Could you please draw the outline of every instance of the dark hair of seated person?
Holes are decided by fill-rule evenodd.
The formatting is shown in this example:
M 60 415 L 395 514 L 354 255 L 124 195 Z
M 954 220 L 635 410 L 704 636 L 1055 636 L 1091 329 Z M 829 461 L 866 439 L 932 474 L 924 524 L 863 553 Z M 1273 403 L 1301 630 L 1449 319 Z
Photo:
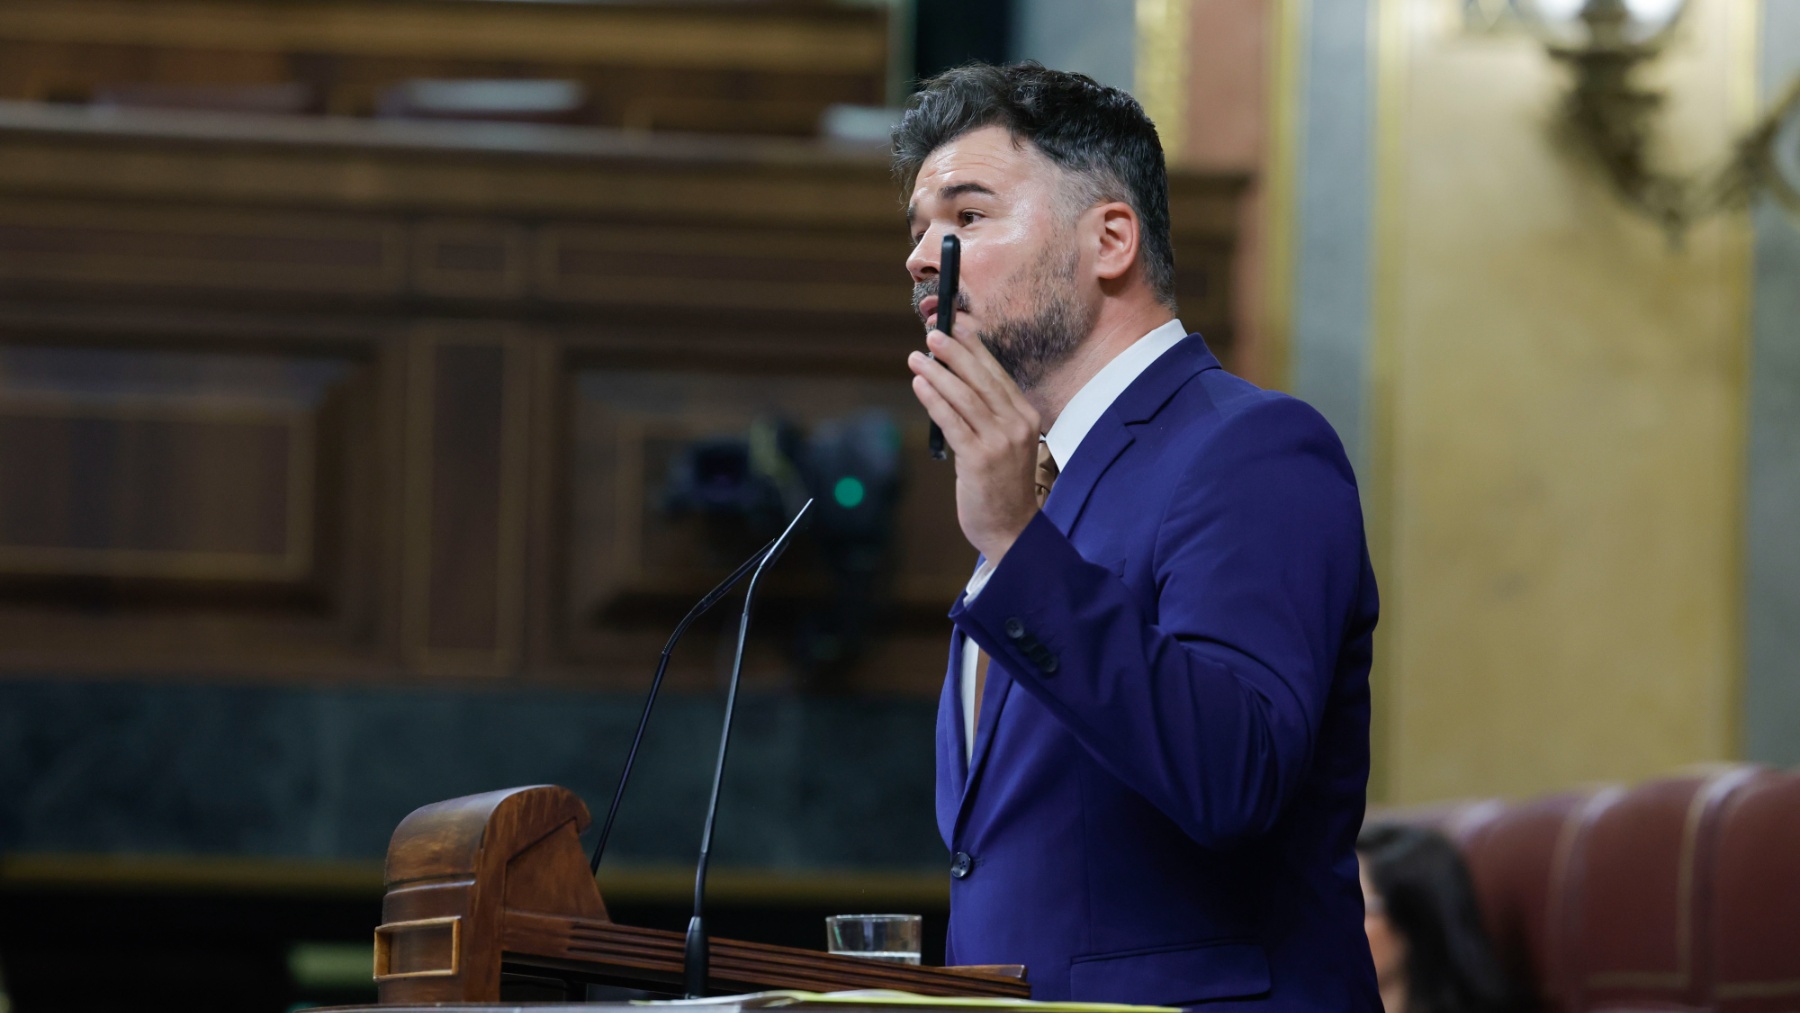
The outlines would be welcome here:
M 1438 831 L 1400 823 L 1375 823 L 1362 829 L 1356 846 L 1369 882 L 1380 902 L 1370 914 L 1384 917 L 1404 942 L 1405 1013 L 1499 1013 L 1516 1007 L 1515 991 L 1504 972 L 1482 924 L 1472 878 L 1456 846 Z

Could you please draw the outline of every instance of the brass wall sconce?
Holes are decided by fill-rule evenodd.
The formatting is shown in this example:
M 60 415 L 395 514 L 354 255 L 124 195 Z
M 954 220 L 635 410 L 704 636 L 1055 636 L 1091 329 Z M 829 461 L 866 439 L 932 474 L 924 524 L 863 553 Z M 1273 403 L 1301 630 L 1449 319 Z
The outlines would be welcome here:
M 1570 68 L 1572 84 L 1562 106 L 1558 129 L 1564 138 L 1599 169 L 1623 202 L 1658 222 L 1677 243 L 1691 223 L 1711 213 L 1747 206 L 1756 194 L 1767 191 L 1800 216 L 1800 79 L 1734 146 L 1728 162 L 1711 172 L 1687 175 L 1673 173 L 1655 165 L 1650 152 L 1656 116 L 1665 95 L 1636 81 L 1638 68 L 1660 52 L 1685 9 L 1688 0 L 1510 0 L 1516 14 L 1544 40 L 1551 55 Z

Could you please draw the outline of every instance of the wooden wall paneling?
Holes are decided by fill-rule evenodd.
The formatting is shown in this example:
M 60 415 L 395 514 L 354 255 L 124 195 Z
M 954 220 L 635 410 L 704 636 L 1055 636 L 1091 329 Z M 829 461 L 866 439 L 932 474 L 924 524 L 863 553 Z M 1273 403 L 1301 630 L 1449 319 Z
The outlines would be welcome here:
M 92 399 L 0 394 L 0 486 L 15 490 L 0 503 L 0 574 L 290 583 L 312 571 L 315 493 L 316 417 L 297 404 L 194 402 L 131 395 Z
M 29 199 L 0 202 L 0 274 L 9 286 L 36 284 L 42 286 L 126 285 L 170 289 L 317 293 L 351 297 L 399 294 L 404 283 L 406 256 L 403 231 L 392 222 L 349 216 L 215 209 L 202 206 L 125 207 L 94 201 Z
M 615 303 L 809 315 L 836 312 L 882 316 L 904 306 L 909 292 L 902 266 L 904 254 L 898 231 L 890 238 L 822 229 L 724 229 L 674 222 L 655 227 L 548 226 L 539 235 L 539 291 L 548 299 L 580 303 Z
M 138 110 L 100 117 L 86 110 L 0 101 L 0 129 L 7 130 L 7 158 L 0 161 L 0 190 L 32 191 L 45 198 L 102 193 L 139 202 L 166 201 L 200 206 L 301 207 L 342 212 L 359 208 L 438 215 L 515 216 L 553 223 L 601 220 L 659 228 L 667 223 L 795 229 L 795 223 L 904 241 L 899 201 L 881 156 L 875 151 L 772 139 L 650 138 L 608 131 L 559 129 L 519 124 L 406 123 L 207 116 Z
M 170 662 L 230 667 L 277 657 L 349 660 L 376 651 L 372 597 L 376 454 L 365 428 L 373 414 L 371 363 L 352 356 L 261 349 L 250 354 L 157 347 L 0 326 L 0 549 L 0 640 L 10 657 L 50 659 L 49 668 L 127 665 L 154 669 Z
M 1235 368 L 1237 348 L 1230 313 L 1233 258 L 1231 245 L 1211 237 L 1178 236 L 1174 244 L 1177 263 L 1176 292 L 1180 318 L 1190 328 L 1201 332 L 1227 369 Z
M 587 7 L 531 0 L 506 4 L 451 2 L 444 0 L 389 0 L 385 3 L 254 0 L 10 0 L 0 4 L 0 39 L 245 52 L 322 53 L 363 56 L 484 59 L 529 63 L 545 60 L 636 66 L 739 70 L 822 68 L 833 71 L 867 72 L 886 65 L 885 11 L 820 4 L 617 3 Z
M 568 629 L 564 619 L 569 491 L 572 481 L 569 460 L 572 381 L 568 373 L 567 352 L 554 335 L 541 330 L 532 334 L 528 358 L 530 398 L 528 424 L 527 483 L 523 636 L 523 662 L 528 671 L 544 673 L 566 670 Z
M 316 93 L 323 108 L 339 115 L 370 116 L 383 91 L 411 78 L 531 78 L 579 81 L 592 96 L 586 116 L 594 123 L 633 129 L 801 135 L 815 134 L 822 111 L 833 102 L 880 106 L 886 98 L 887 12 L 882 6 L 685 3 L 573 4 L 526 0 L 506 4 L 415 0 L 384 2 L 233 0 L 0 0 L 0 97 L 81 102 L 124 86 L 151 86 L 132 101 L 149 101 L 156 85 L 229 90 L 298 82 Z
M 346 372 L 342 362 L 276 363 L 204 355 L 40 346 L 0 350 L 0 428 L 9 436 L 0 452 L 14 496 L 5 503 L 6 525 L 0 536 L 0 570 L 71 576 L 149 576 L 181 579 L 292 582 L 311 572 L 315 465 L 320 403 Z
M 1227 217 L 1236 215 L 1246 194 L 1247 176 L 1177 172 L 1170 175 L 1171 238 L 1176 260 L 1176 286 L 1181 318 L 1190 328 L 1201 331 L 1227 368 L 1233 368 L 1235 336 L 1232 331 L 1233 266 L 1238 224 Z
M 379 622 L 382 608 L 383 548 L 381 506 L 386 500 L 379 483 L 385 462 L 394 459 L 382 453 L 379 384 L 383 375 L 378 350 L 326 395 L 318 412 L 321 428 L 334 436 L 321 442 L 314 469 L 315 511 L 319 519 L 314 538 L 316 579 L 320 587 L 331 589 L 329 600 L 345 636 L 369 657 L 380 657 L 385 646 L 391 653 L 393 637 L 383 637 Z
M 379 603 L 375 611 L 376 656 L 397 669 L 404 665 L 408 656 L 408 584 L 412 561 L 410 533 L 415 522 L 417 505 L 409 495 L 413 477 L 408 455 L 413 435 L 411 421 L 416 408 L 410 395 L 415 379 L 418 336 L 408 330 L 385 333 L 373 350 L 378 368 L 371 385 L 376 391 L 370 407 L 382 467 L 375 479 L 380 510 L 374 518 L 380 537 L 369 551 L 378 568 L 372 589 Z
M 517 222 L 475 218 L 421 220 L 410 228 L 413 256 L 412 284 L 415 291 L 423 295 L 451 299 L 516 299 L 530 292 L 531 268 L 529 227 Z
M 445 674 L 494 675 L 509 673 L 518 664 L 522 633 L 527 471 L 530 367 L 528 342 L 512 328 L 430 323 L 413 341 L 409 360 L 405 612 L 407 654 L 421 670 Z
M 0 348 L 68 344 L 175 357 L 205 353 L 275 363 L 337 361 L 344 372 L 316 401 L 314 567 L 285 597 L 266 590 L 221 600 L 174 593 L 157 615 L 136 604 L 85 614 L 38 583 L 0 586 L 0 670 L 47 662 L 49 669 L 163 666 L 334 677 L 522 677 L 626 689 L 643 685 L 669 624 L 736 559 L 689 522 L 664 517 L 656 500 L 672 454 L 695 437 L 743 432 L 757 416 L 781 411 L 806 428 L 869 406 L 886 406 L 899 426 L 906 483 L 897 507 L 896 564 L 879 637 L 844 689 L 932 694 L 941 671 L 943 616 L 973 558 L 954 527 L 951 469 L 924 456 L 922 416 L 906 390 L 903 357 L 920 339 L 908 309 L 900 206 L 881 154 L 791 142 L 632 138 L 606 132 L 290 119 L 234 120 L 127 111 L 108 116 L 0 102 Z M 1230 362 L 1227 266 L 1241 179 L 1179 173 L 1170 183 L 1182 314 Z M 789 685 L 795 673 L 784 636 L 808 602 L 833 591 L 802 548 L 783 562 L 749 671 L 763 686 Z M 699 688 L 716 680 L 724 615 L 676 656 L 676 683 Z

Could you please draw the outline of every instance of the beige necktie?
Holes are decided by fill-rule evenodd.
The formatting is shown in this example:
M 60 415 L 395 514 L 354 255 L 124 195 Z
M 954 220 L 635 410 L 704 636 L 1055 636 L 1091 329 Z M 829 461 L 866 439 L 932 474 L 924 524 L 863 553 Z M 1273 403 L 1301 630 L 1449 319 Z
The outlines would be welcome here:
M 1046 442 L 1040 439 L 1037 455 L 1037 468 L 1034 481 L 1038 505 L 1042 508 L 1059 473 L 1058 467 Z M 990 659 L 985 650 L 979 649 L 975 675 L 975 712 L 978 722 Z

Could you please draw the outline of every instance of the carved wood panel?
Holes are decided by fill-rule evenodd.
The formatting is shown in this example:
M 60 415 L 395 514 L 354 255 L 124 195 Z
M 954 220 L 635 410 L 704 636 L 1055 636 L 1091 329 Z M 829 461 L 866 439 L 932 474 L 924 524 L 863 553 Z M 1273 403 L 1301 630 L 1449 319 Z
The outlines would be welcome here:
M 173 208 L 120 207 L 92 202 L 31 200 L 0 203 L 0 273 L 11 283 L 124 286 L 173 290 L 277 292 L 290 291 L 356 296 L 397 293 L 405 282 L 404 230 L 394 223 L 347 216 L 323 216 L 261 211 L 236 212 L 189 206 Z
M 525 344 L 506 328 L 436 325 L 414 339 L 408 400 L 406 577 L 406 641 L 412 663 L 429 671 L 483 674 L 516 666 L 520 651 L 527 412 Z
M 213 654 L 220 645 L 248 645 L 261 636 L 345 658 L 371 649 L 374 456 L 363 439 L 374 411 L 369 360 L 338 354 L 225 353 L 176 347 L 150 349 L 57 341 L 54 332 L 7 330 L 0 354 L 0 627 L 12 647 L 27 654 L 123 652 L 151 665 Z M 183 642 L 190 636 L 213 638 L 209 646 Z

